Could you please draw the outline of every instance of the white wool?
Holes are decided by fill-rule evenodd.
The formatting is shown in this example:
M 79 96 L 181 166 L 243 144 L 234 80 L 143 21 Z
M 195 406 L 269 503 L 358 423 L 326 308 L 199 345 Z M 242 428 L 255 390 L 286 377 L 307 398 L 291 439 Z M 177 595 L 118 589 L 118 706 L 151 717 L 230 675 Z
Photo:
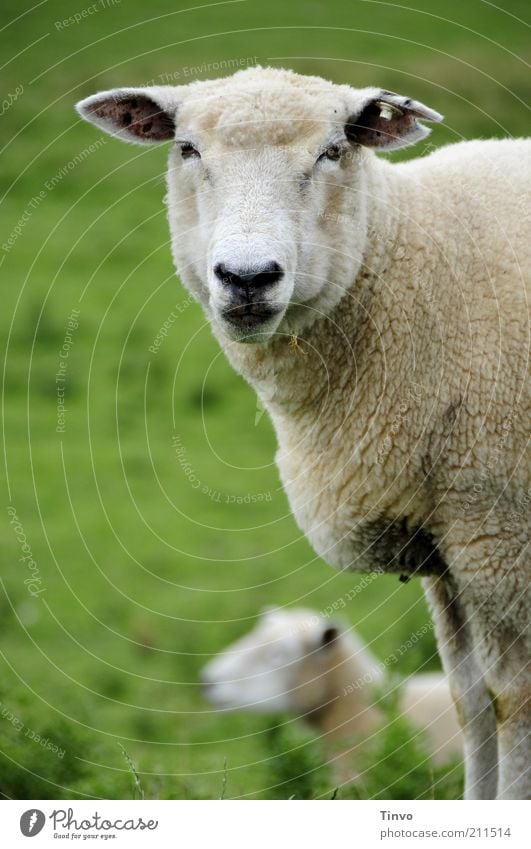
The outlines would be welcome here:
M 528 554 L 531 483 L 528 443 L 531 406 L 529 377 L 531 142 L 524 140 L 463 142 L 394 166 L 373 152 L 411 144 L 428 135 L 422 121 L 438 121 L 442 116 L 417 101 L 374 88 L 356 89 L 280 70 L 256 68 L 223 79 L 161 89 L 118 90 L 86 99 L 78 107 L 83 116 L 120 137 L 143 142 L 172 140 L 168 175 L 168 213 L 174 258 L 182 280 L 202 305 L 230 362 L 255 388 L 271 416 L 279 443 L 277 465 L 297 522 L 322 557 L 340 569 L 393 571 L 421 575 L 435 622 L 439 648 L 465 732 L 466 798 L 519 798 L 531 795 L 529 720 Z

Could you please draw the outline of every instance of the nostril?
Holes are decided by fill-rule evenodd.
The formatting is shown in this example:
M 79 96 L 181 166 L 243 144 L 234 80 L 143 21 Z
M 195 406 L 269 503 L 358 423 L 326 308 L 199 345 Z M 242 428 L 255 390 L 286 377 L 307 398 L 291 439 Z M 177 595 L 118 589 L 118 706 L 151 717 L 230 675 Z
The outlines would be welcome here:
M 227 266 L 223 263 L 219 263 L 214 266 L 214 275 L 225 285 L 236 286 L 242 288 L 260 288 L 275 284 L 283 277 L 284 272 L 280 265 L 275 262 L 270 262 L 259 267 L 253 268 L 232 268 Z
M 222 263 L 217 263 L 214 267 L 214 273 L 217 278 L 223 283 L 230 283 L 229 277 L 231 276 L 228 271 L 227 267 Z
M 283 271 L 277 262 L 271 262 L 257 272 L 252 274 L 250 284 L 256 287 L 260 287 L 274 284 L 280 280 L 283 276 Z

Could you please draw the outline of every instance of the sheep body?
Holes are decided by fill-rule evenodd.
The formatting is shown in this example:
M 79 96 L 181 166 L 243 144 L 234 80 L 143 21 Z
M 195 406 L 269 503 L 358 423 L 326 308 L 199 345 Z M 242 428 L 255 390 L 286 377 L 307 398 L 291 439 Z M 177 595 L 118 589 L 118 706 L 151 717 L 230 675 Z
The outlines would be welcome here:
M 304 609 L 274 609 L 265 613 L 251 632 L 216 656 L 204 669 L 202 675 L 207 698 L 219 709 L 267 713 L 286 712 L 306 721 L 322 739 L 336 779 L 342 783 L 357 779 L 359 757 L 384 722 L 381 692 L 388 688 L 385 664 L 378 661 L 354 629 L 346 629 L 313 611 Z M 398 709 L 422 737 L 435 763 L 440 764 L 462 756 L 462 739 L 446 677 L 439 672 L 411 675 L 399 686 Z
M 457 757 L 462 757 L 462 736 L 455 711 L 447 676 L 441 673 L 422 673 L 413 675 L 406 680 L 400 694 L 399 706 L 402 713 L 410 722 L 412 726 L 423 730 L 429 743 L 434 762 L 440 764 Z
M 529 290 L 517 264 L 530 257 L 523 250 L 525 215 L 514 216 L 513 194 L 496 176 L 503 172 L 513 191 L 521 180 L 522 161 L 531 164 L 529 143 L 477 142 L 453 146 L 399 167 L 374 158 L 368 231 L 376 233 L 355 288 L 326 319 L 301 332 L 299 342 L 308 356 L 298 356 L 281 337 L 267 347 L 227 345 L 226 352 L 236 369 L 253 384 L 270 411 L 280 443 L 276 462 L 295 517 L 319 554 L 338 568 L 370 571 L 376 561 L 392 569 L 393 558 L 420 526 L 439 539 L 451 517 L 488 511 L 505 485 L 505 468 L 514 469 L 511 498 L 515 502 L 527 495 L 530 471 L 518 461 L 528 433 L 529 388 L 525 381 Z M 501 438 L 505 456 L 503 469 L 493 471 L 489 487 L 481 485 Z M 444 229 L 433 208 L 444 204 L 451 229 Z M 507 601 L 513 597 L 515 586 L 512 580 L 506 582 Z M 401 557 L 394 564 L 394 571 L 408 571 Z M 468 212 L 460 200 L 462 192 L 470 197 Z M 471 221 L 470 238 L 458 232 Z M 399 335 L 405 331 L 412 341 L 405 346 Z M 499 585 L 499 569 L 489 577 Z M 502 517 L 493 532 L 501 533 Z M 441 173 L 446 176 L 441 198 Z M 393 519 L 406 522 L 401 530 Z M 522 543 L 529 528 L 523 527 Z M 438 547 L 446 555 L 444 541 Z
M 464 143 L 398 167 L 373 158 L 369 167 L 368 240 L 363 265 L 352 291 L 323 319 L 300 331 L 298 343 L 307 356 L 298 356 L 280 337 L 266 347 L 225 345 L 230 361 L 256 388 L 271 415 L 278 438 L 277 466 L 298 524 L 323 558 L 340 569 L 370 570 L 376 562 L 387 571 L 421 575 L 436 627 L 439 648 L 465 732 L 467 798 L 528 798 L 531 794 L 529 739 L 531 680 L 529 669 L 529 510 L 531 486 L 528 440 L 531 405 L 529 386 L 529 257 L 528 219 L 531 145 L 525 141 Z

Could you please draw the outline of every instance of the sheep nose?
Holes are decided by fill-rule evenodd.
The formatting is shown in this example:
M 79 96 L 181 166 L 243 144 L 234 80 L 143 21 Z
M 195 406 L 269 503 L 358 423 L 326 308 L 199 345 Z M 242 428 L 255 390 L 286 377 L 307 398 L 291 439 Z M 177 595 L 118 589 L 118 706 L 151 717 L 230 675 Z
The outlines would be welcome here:
M 223 263 L 219 263 L 215 265 L 214 270 L 215 275 L 224 285 L 237 288 L 241 290 L 258 289 L 275 284 L 283 277 L 284 272 L 278 263 L 272 261 L 259 267 L 251 268 L 237 268 L 231 267 Z

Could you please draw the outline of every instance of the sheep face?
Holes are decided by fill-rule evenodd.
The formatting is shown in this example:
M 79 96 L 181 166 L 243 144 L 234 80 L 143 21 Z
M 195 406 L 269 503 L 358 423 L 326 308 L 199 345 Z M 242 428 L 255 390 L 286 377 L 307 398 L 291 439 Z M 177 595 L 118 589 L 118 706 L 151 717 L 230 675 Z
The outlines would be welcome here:
M 207 698 L 217 708 L 223 710 L 243 709 L 259 713 L 273 713 L 286 711 L 311 712 L 321 707 L 327 700 L 326 674 L 338 629 L 311 611 L 289 611 L 273 610 L 265 613 L 255 628 L 245 637 L 228 647 L 203 668 L 202 677 Z
M 302 146 L 295 138 L 291 143 L 273 144 L 266 138 L 261 146 L 244 133 L 241 147 L 233 148 L 226 143 L 217 142 L 203 149 L 202 155 L 180 161 L 180 150 L 173 153 L 169 176 L 170 198 L 170 218 L 176 262 L 183 278 L 197 292 L 218 332 L 231 339 L 242 342 L 266 342 L 273 334 L 287 332 L 294 313 L 323 310 L 319 295 L 331 277 L 332 247 L 334 242 L 325 213 L 337 204 L 337 194 L 345 177 L 341 162 L 335 158 L 345 146 L 323 144 L 322 133 L 313 133 Z M 189 232 L 192 221 L 192 231 L 200 235 L 197 244 L 180 234 Z M 192 198 L 192 202 L 183 219 L 182 197 Z M 331 155 L 320 151 L 323 146 Z
M 366 241 L 367 188 L 364 164 L 370 147 L 389 148 L 411 143 L 427 134 L 416 118 L 438 120 L 440 116 L 416 102 L 376 89 L 357 90 L 285 71 L 258 68 L 240 72 L 227 79 L 193 83 L 188 86 L 118 89 L 90 97 L 78 104 L 79 114 L 121 139 L 143 143 L 171 141 L 168 175 L 169 218 L 173 254 L 180 276 L 205 309 L 218 335 L 241 342 L 264 343 L 274 335 L 297 331 L 334 307 L 358 273 Z

